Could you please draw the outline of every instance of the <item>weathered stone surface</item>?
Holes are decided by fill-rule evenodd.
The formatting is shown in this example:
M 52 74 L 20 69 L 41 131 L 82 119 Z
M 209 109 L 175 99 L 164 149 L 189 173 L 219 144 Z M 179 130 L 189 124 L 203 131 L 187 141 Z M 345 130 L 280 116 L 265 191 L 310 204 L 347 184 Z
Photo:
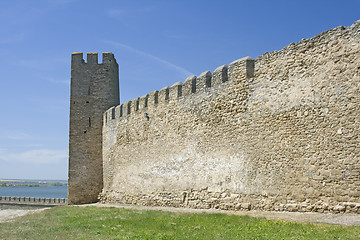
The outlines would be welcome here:
M 197 78 L 193 76 L 185 80 L 183 85 L 176 84 L 149 95 L 149 105 L 134 112 L 118 117 L 115 110 L 115 118 L 104 122 L 103 129 L 103 190 L 99 197 L 101 201 L 144 205 L 224 209 L 228 210 L 255 209 L 284 211 L 345 212 L 360 213 L 359 187 L 360 183 L 360 154 L 359 129 L 360 117 L 359 107 L 360 101 L 360 21 L 347 28 L 339 27 L 290 45 L 279 51 L 264 54 L 255 60 L 247 57 L 216 69 L 213 74 L 206 72 Z M 113 109 L 108 109 L 103 116 L 112 116 Z
M 103 53 L 103 63 L 98 65 L 98 53 L 87 53 L 87 64 L 83 59 L 83 53 L 73 53 L 72 57 L 71 72 L 70 122 L 69 151 L 69 173 L 68 204 L 75 204 L 97 202 L 97 197 L 103 188 L 102 165 L 103 167 L 102 154 L 102 131 L 103 119 L 109 122 L 114 119 L 120 117 L 120 113 L 116 116 L 114 107 L 105 118 L 102 117 L 105 110 L 112 106 L 119 105 L 118 66 L 112 53 Z

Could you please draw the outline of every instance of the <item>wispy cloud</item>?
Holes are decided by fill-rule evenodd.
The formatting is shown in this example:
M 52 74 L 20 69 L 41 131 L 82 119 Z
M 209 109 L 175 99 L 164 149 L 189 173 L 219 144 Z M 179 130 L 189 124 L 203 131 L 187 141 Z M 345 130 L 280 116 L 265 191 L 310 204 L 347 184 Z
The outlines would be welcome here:
M 123 17 L 127 17 L 129 16 L 134 17 L 134 15 L 138 14 L 142 14 L 153 11 L 154 7 L 150 6 L 146 7 L 136 8 L 130 8 L 124 9 L 126 8 L 118 9 L 110 9 L 106 11 L 106 14 L 111 17 L 114 18 L 119 19 Z
M 42 71 L 48 70 L 46 71 L 57 69 L 60 64 L 68 64 L 69 60 L 68 59 L 61 56 L 54 56 L 48 57 L 40 56 L 42 57 L 27 59 L 22 59 L 20 60 L 16 58 L 11 58 L 9 61 L 10 64 L 21 67 L 38 71 Z
M 46 0 L 47 3 L 52 6 L 58 6 L 67 5 L 71 3 L 79 1 L 80 0 Z
M 13 63 L 22 67 L 24 67 L 26 68 L 39 70 L 43 69 L 43 66 L 39 63 L 41 62 L 35 59 L 20 59 L 22 60 L 14 61 Z
M 41 19 L 41 18 L 44 14 L 48 12 L 48 6 L 46 5 L 42 5 L 35 2 L 27 1 L 14 1 L 14 4 L 8 4 L 4 6 L 0 9 L 0 19 L 2 20 L 6 20 L 8 25 L 6 26 L 18 26 L 16 27 L 23 26 L 28 26 L 32 22 L 35 20 Z
M 0 44 L 6 44 L 17 43 L 23 41 L 25 38 L 25 33 L 23 33 L 21 34 L 13 35 L 0 37 Z
M 151 54 L 134 48 L 125 44 L 119 42 L 111 41 L 106 40 L 105 43 L 107 43 L 119 48 L 124 49 L 149 58 L 156 61 L 161 63 L 167 67 L 175 70 L 182 74 L 186 77 L 191 75 L 195 75 L 195 74 L 182 67 L 175 64 L 169 62 L 165 60 Z
M 0 133 L 0 138 L 8 140 L 34 140 L 34 138 L 29 134 L 24 132 L 18 131 L 9 131 L 1 130 Z
M 71 3 L 79 0 L 56 0 L 34 1 L 30 1 L 21 0 L 17 1 L 2 1 L 0 11 L 0 21 L 3 23 L 1 27 L 1 31 L 0 44 L 6 44 L 15 42 L 19 42 L 25 40 L 27 36 L 31 31 L 32 28 L 37 25 L 36 22 L 43 21 L 44 17 L 51 12 L 56 10 L 60 7 L 68 6 Z M 19 32 L 18 35 L 14 33 Z
M 66 160 L 68 156 L 68 151 L 66 150 L 62 150 L 40 149 L 36 149 L 27 151 L 20 153 L 10 153 L 4 149 L 0 149 L 0 161 L 11 162 L 27 163 L 40 164 L 49 164 L 58 163 Z
M 141 7 L 126 7 L 111 9 L 106 10 L 105 13 L 111 19 L 116 21 L 120 28 L 126 29 L 130 29 L 133 32 L 138 32 L 140 35 L 141 29 L 140 25 L 141 26 L 146 22 L 150 21 L 153 16 L 155 7 L 151 6 L 145 6 Z
M 163 33 L 165 37 L 173 39 L 181 40 L 184 39 L 188 39 L 189 37 L 189 36 L 182 33 L 178 33 L 166 31 L 166 32 Z
M 50 82 L 58 84 L 70 85 L 70 79 L 63 79 L 57 78 L 50 76 L 46 77 L 44 77 L 42 78 Z

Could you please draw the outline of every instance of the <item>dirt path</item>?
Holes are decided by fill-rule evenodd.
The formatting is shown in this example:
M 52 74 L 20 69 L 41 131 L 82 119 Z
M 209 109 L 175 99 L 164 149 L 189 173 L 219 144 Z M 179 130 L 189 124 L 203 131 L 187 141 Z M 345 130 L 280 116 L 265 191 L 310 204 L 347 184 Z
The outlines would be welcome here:
M 6 222 L 11 221 L 15 218 L 26 215 L 28 214 L 37 212 L 42 211 L 49 208 L 37 208 L 31 207 L 33 208 L 28 207 L 10 206 L 9 205 L 5 207 L 0 205 L 0 223 L 2 222 Z
M 340 214 L 318 213 L 310 213 L 288 212 L 279 212 L 271 211 L 273 212 L 257 211 L 228 211 L 212 209 L 192 209 L 182 208 L 160 207 L 137 206 L 133 205 L 115 204 L 104 204 L 97 203 L 93 204 L 78 205 L 81 206 L 112 207 L 127 209 L 144 210 L 155 210 L 175 212 L 196 213 L 218 213 L 234 215 L 247 215 L 253 217 L 263 217 L 269 220 L 278 220 L 298 222 L 311 223 L 316 223 L 353 226 L 360 226 L 360 214 Z M 17 217 L 36 212 L 42 211 L 49 208 L 31 209 L 23 209 L 19 208 L 5 209 L 0 208 L 0 223 L 3 222 L 10 221 Z
M 83 206 L 110 207 L 114 207 L 126 209 L 147 210 L 157 210 L 175 212 L 198 213 L 220 213 L 234 215 L 245 215 L 253 217 L 263 217 L 269 220 L 279 220 L 296 222 L 311 223 L 317 223 L 338 225 L 353 226 L 360 226 L 360 214 L 341 214 L 319 213 L 314 213 L 306 212 L 308 213 L 293 212 L 257 211 L 228 211 L 212 209 L 192 209 L 182 208 L 160 207 L 156 207 L 140 206 L 120 204 L 104 204 L 97 203 L 93 204 L 80 205 Z

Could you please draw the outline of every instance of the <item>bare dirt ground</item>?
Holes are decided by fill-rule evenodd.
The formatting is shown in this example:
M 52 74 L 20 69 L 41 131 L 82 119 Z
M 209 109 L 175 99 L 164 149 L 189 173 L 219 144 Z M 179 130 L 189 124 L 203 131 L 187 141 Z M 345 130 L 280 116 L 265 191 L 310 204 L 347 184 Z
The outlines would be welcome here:
M 253 217 L 262 217 L 271 220 L 277 220 L 308 223 L 315 223 L 350 226 L 360 226 L 360 214 L 340 214 L 318 213 L 283 212 L 278 212 L 272 211 L 268 212 L 264 211 L 228 211 L 212 209 L 193 209 L 183 208 L 161 207 L 154 207 L 142 206 L 119 204 L 105 204 L 95 203 L 93 204 L 78 205 L 81 206 L 112 207 L 127 209 L 142 210 L 155 210 L 175 212 L 194 213 L 218 213 L 234 215 L 245 215 Z M 14 220 L 15 218 L 36 212 L 42 211 L 49 208 L 20 207 L 18 206 L 0 206 L 0 223 Z
M 316 223 L 337 225 L 354 226 L 360 226 L 360 214 L 340 214 L 320 213 L 302 212 L 304 213 L 296 212 L 288 212 L 266 211 L 229 211 L 213 209 L 191 209 L 183 208 L 161 207 L 156 207 L 140 206 L 120 204 L 107 204 L 95 203 L 93 204 L 80 205 L 83 206 L 110 207 L 122 208 L 124 209 L 147 210 L 157 210 L 175 212 L 198 213 L 219 213 L 233 215 L 238 215 L 243 216 L 245 215 L 253 217 L 261 217 L 265 218 L 269 220 L 278 220 L 295 222 L 310 223 Z
M 6 222 L 11 221 L 18 217 L 33 213 L 37 212 L 42 211 L 49 208 L 41 207 L 42 208 L 36 207 L 21 206 L 13 205 L 0 205 L 0 223 L 2 222 Z

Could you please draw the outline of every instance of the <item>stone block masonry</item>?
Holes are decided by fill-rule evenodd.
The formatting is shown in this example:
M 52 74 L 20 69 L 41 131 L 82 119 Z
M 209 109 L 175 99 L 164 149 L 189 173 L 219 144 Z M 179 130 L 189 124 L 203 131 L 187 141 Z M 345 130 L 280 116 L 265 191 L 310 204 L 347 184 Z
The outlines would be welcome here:
M 69 155 L 69 171 L 68 204 L 76 204 L 96 202 L 98 194 L 102 191 L 103 184 L 102 155 L 102 115 L 108 108 L 119 104 L 119 92 L 118 65 L 112 53 L 103 53 L 103 63 L 98 64 L 98 53 L 87 53 L 87 63 L 83 58 L 83 53 L 72 53 L 71 76 L 70 118 Z
M 264 54 L 255 60 L 247 57 L 219 67 L 212 72 L 207 71 L 197 76 L 191 76 L 184 81 L 106 110 L 103 115 L 102 138 L 103 186 L 99 201 L 109 203 L 123 203 L 156 206 L 168 206 L 194 208 L 243 209 L 360 213 L 360 137 L 360 21 L 349 27 L 339 27 L 290 45 L 279 51 Z

